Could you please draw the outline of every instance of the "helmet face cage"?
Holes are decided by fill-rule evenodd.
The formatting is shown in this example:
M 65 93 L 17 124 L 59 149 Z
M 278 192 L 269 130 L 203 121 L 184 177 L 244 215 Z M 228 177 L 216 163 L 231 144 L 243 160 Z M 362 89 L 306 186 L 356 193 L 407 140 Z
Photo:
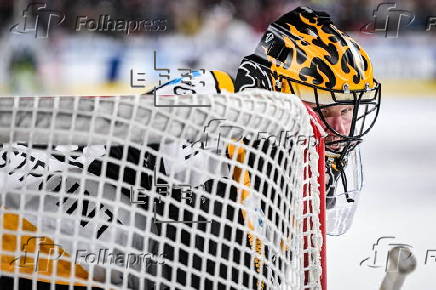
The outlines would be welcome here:
M 374 88 L 362 90 L 348 91 L 341 91 L 324 88 L 320 88 L 310 84 L 287 78 L 290 83 L 291 92 L 295 93 L 292 83 L 299 83 L 305 86 L 312 88 L 315 99 L 315 105 L 312 109 L 317 112 L 328 132 L 340 138 L 333 141 L 326 141 L 326 147 L 330 147 L 339 143 L 338 149 L 326 148 L 331 152 L 339 154 L 344 156 L 362 142 L 362 137 L 369 132 L 374 125 L 378 116 L 381 98 L 381 84 L 376 81 Z M 327 120 L 322 111 L 323 109 L 336 106 L 343 105 L 353 106 L 353 113 L 349 132 L 345 135 L 337 132 Z M 321 92 L 330 96 L 329 104 L 321 104 L 319 96 Z M 344 94 L 348 95 L 347 99 L 340 99 L 339 96 Z
M 349 93 L 353 96 L 351 100 L 337 100 L 335 92 L 330 91 L 332 99 L 334 103 L 326 105 L 321 105 L 318 96 L 318 89 L 314 88 L 315 99 L 316 101 L 316 106 L 314 109 L 320 117 L 328 131 L 341 138 L 340 139 L 326 142 L 326 146 L 337 144 L 345 144 L 345 148 L 348 152 L 354 148 L 358 144 L 362 141 L 362 137 L 368 133 L 374 125 L 378 116 L 380 106 L 381 94 L 381 85 L 376 82 L 376 85 L 373 89 L 361 91 L 353 91 Z M 348 135 L 345 135 L 337 132 L 327 120 L 322 112 L 322 109 L 339 105 L 349 105 L 353 106 L 353 112 L 350 129 Z

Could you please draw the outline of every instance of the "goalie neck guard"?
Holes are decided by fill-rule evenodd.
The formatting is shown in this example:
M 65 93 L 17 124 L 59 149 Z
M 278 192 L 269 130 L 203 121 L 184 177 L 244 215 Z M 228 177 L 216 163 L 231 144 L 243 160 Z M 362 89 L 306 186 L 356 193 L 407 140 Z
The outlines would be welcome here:
M 326 139 L 326 149 L 335 156 L 343 156 L 361 142 L 363 136 L 373 127 L 379 111 L 381 86 L 374 78 L 372 65 L 366 52 L 349 36 L 335 27 L 332 23 L 328 14 L 321 12 L 317 12 L 305 7 L 299 7 L 281 17 L 269 26 L 257 48 L 255 54 L 245 57 L 240 66 L 236 82 L 237 89 L 242 90 L 251 87 L 261 87 L 276 91 L 295 94 L 305 101 L 313 104 L 313 109 L 319 114 L 328 134 L 335 137 Z M 335 130 L 323 113 L 327 109 L 334 106 L 346 106 L 352 108 L 352 115 L 350 127 L 346 133 Z

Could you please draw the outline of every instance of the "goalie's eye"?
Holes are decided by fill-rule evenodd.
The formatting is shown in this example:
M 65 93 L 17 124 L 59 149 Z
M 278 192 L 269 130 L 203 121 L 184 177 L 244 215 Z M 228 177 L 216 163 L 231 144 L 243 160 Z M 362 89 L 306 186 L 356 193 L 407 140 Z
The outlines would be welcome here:
M 354 106 L 333 106 L 325 108 L 324 108 L 320 110 L 324 117 L 349 117 L 352 115 L 353 107 Z
M 349 107 L 341 110 L 341 115 L 348 115 L 346 114 L 353 111 L 353 107 Z

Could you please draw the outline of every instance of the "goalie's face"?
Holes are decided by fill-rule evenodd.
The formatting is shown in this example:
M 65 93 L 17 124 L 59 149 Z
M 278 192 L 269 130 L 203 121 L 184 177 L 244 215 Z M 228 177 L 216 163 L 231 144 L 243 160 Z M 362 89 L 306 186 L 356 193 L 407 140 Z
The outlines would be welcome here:
M 336 134 L 338 133 L 342 135 L 349 135 L 350 133 L 353 118 L 353 114 L 354 108 L 352 105 L 335 105 L 337 106 L 332 106 L 321 109 L 318 113 L 322 114 L 325 121 L 327 125 L 323 122 L 319 123 L 327 134 L 327 137 L 325 138 L 326 146 L 326 150 L 336 152 L 344 148 L 344 144 L 340 142 L 342 138 Z M 314 109 L 318 106 L 314 103 L 304 102 Z
M 350 135 L 350 131 L 353 117 L 353 105 L 337 105 L 321 109 L 320 111 L 329 127 L 328 127 L 321 121 L 321 125 L 328 135 L 325 139 L 327 146 L 327 150 L 332 151 L 337 151 L 343 149 L 344 144 L 339 143 L 335 143 L 342 139 L 336 133 L 347 136 Z
M 380 102 L 380 86 L 377 82 L 375 87 L 371 89 L 359 90 L 345 92 L 321 89 L 309 84 L 305 85 L 298 83 L 292 83 L 292 92 L 311 105 L 312 109 L 317 112 L 320 118 L 320 124 L 328 135 L 325 140 L 326 150 L 334 154 L 344 155 L 351 150 L 362 141 L 362 137 L 371 129 L 375 122 L 378 114 Z

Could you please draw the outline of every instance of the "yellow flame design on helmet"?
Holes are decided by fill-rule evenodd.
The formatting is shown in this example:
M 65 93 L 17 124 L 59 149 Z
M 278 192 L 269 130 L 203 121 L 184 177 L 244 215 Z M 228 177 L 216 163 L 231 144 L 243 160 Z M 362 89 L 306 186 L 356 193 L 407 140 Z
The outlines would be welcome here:
M 285 77 L 297 82 L 292 83 L 293 89 L 303 94 L 309 88 L 304 88 L 304 84 L 322 89 L 331 90 L 337 92 L 344 92 L 365 90 L 374 88 L 376 84 L 374 80 L 372 64 L 368 55 L 350 36 L 336 28 L 331 22 L 327 14 L 320 12 L 315 12 L 309 8 L 301 7 L 286 14 L 270 25 L 257 49 L 256 53 L 268 62 L 273 84 Z M 279 89 L 283 92 L 288 92 L 290 84 L 283 83 Z

